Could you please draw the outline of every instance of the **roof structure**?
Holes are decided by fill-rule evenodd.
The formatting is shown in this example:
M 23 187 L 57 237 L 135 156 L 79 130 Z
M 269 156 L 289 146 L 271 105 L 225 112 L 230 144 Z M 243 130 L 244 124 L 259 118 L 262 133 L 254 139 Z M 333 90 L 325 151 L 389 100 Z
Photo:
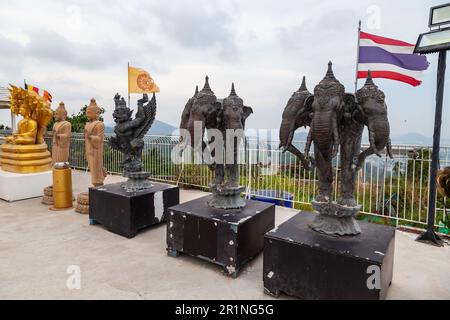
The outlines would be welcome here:
M 4 87 L 0 87 L 0 109 L 9 109 L 9 93 L 8 89 Z

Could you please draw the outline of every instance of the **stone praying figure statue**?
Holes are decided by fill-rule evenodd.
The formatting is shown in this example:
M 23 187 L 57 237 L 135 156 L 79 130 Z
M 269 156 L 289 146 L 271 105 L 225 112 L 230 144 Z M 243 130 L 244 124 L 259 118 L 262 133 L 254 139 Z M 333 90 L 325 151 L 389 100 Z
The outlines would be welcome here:
M 100 109 L 97 105 L 95 99 L 91 99 L 90 103 L 86 110 L 86 113 L 88 120 L 84 130 L 85 144 L 85 153 L 91 175 L 91 182 L 93 186 L 102 186 L 107 173 L 103 166 L 104 129 L 104 125 L 102 121 L 98 120 L 100 113 Z
M 64 103 L 60 101 L 58 108 L 55 110 L 54 115 L 56 121 L 53 127 L 52 155 L 52 164 L 59 162 L 67 162 L 69 158 L 69 152 L 71 133 L 71 129 L 72 127 L 70 122 L 66 120 L 67 114 Z

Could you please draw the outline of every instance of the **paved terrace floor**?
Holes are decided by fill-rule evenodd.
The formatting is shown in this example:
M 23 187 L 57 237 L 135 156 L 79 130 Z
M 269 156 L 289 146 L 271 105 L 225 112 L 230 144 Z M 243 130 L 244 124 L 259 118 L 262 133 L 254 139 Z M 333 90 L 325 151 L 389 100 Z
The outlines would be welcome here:
M 74 210 L 58 212 L 50 211 L 38 198 L 11 203 L 0 201 L 0 299 L 273 299 L 263 293 L 262 272 L 262 254 L 246 266 L 236 280 L 224 275 L 220 267 L 198 259 L 182 255 L 177 258 L 167 256 L 165 249 L 166 230 L 164 225 L 148 228 L 132 239 L 127 239 L 109 232 L 98 225 L 90 226 L 86 215 L 77 214 Z M 415 235 L 397 231 L 395 248 L 394 279 L 388 294 L 388 299 L 450 299 L 450 247 L 438 248 L 415 242 Z M 69 290 L 65 284 L 69 276 L 66 272 L 69 265 L 78 265 L 81 269 L 81 290 Z M 74 194 L 87 190 L 89 177 L 86 173 L 73 171 Z M 276 225 L 296 214 L 295 210 L 276 207 Z M 181 190 L 181 203 L 202 196 L 203 191 Z M 123 180 L 119 176 L 108 176 L 105 182 L 111 183 Z

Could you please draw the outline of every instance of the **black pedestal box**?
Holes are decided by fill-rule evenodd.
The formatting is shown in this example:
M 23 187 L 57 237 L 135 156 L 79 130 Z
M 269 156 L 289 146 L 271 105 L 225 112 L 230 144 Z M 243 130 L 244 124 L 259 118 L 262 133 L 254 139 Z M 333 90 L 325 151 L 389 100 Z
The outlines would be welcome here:
M 137 192 L 127 192 L 121 187 L 122 183 L 117 183 L 96 187 L 89 188 L 89 216 L 90 224 L 101 224 L 108 230 L 112 232 L 128 238 L 134 237 L 140 229 L 165 221 L 167 208 L 179 203 L 179 188 L 175 186 L 158 183 L 153 183 L 152 187 L 146 190 Z
M 244 264 L 256 256 L 263 249 L 265 233 L 274 227 L 275 217 L 275 205 L 252 200 L 246 200 L 246 206 L 238 210 L 227 210 L 211 208 L 206 203 L 212 196 L 206 196 L 201 198 L 194 200 L 169 208 L 167 227 L 167 248 L 168 254 L 175 257 L 182 253 L 201 258 L 222 266 L 227 274 L 236 277 Z
M 309 226 L 316 215 L 309 212 L 301 212 L 265 235 L 265 240 L 263 270 L 264 289 L 267 294 L 277 296 L 282 293 L 304 299 L 384 299 L 392 280 L 395 238 L 395 228 L 358 221 L 362 230 L 361 234 L 356 236 L 336 237 L 315 232 Z

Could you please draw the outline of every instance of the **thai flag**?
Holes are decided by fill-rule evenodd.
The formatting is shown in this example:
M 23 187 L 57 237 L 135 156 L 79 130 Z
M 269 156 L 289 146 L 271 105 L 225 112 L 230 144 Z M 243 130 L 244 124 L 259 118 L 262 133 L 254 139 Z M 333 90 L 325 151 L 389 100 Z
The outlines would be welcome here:
M 384 78 L 404 82 L 414 86 L 420 85 L 422 81 L 419 79 L 423 71 L 427 69 L 429 64 L 425 56 L 418 55 L 413 53 L 415 45 L 403 41 L 382 37 L 360 31 L 359 52 L 358 67 L 357 78 L 367 78 L 367 70 L 370 70 L 373 78 Z

